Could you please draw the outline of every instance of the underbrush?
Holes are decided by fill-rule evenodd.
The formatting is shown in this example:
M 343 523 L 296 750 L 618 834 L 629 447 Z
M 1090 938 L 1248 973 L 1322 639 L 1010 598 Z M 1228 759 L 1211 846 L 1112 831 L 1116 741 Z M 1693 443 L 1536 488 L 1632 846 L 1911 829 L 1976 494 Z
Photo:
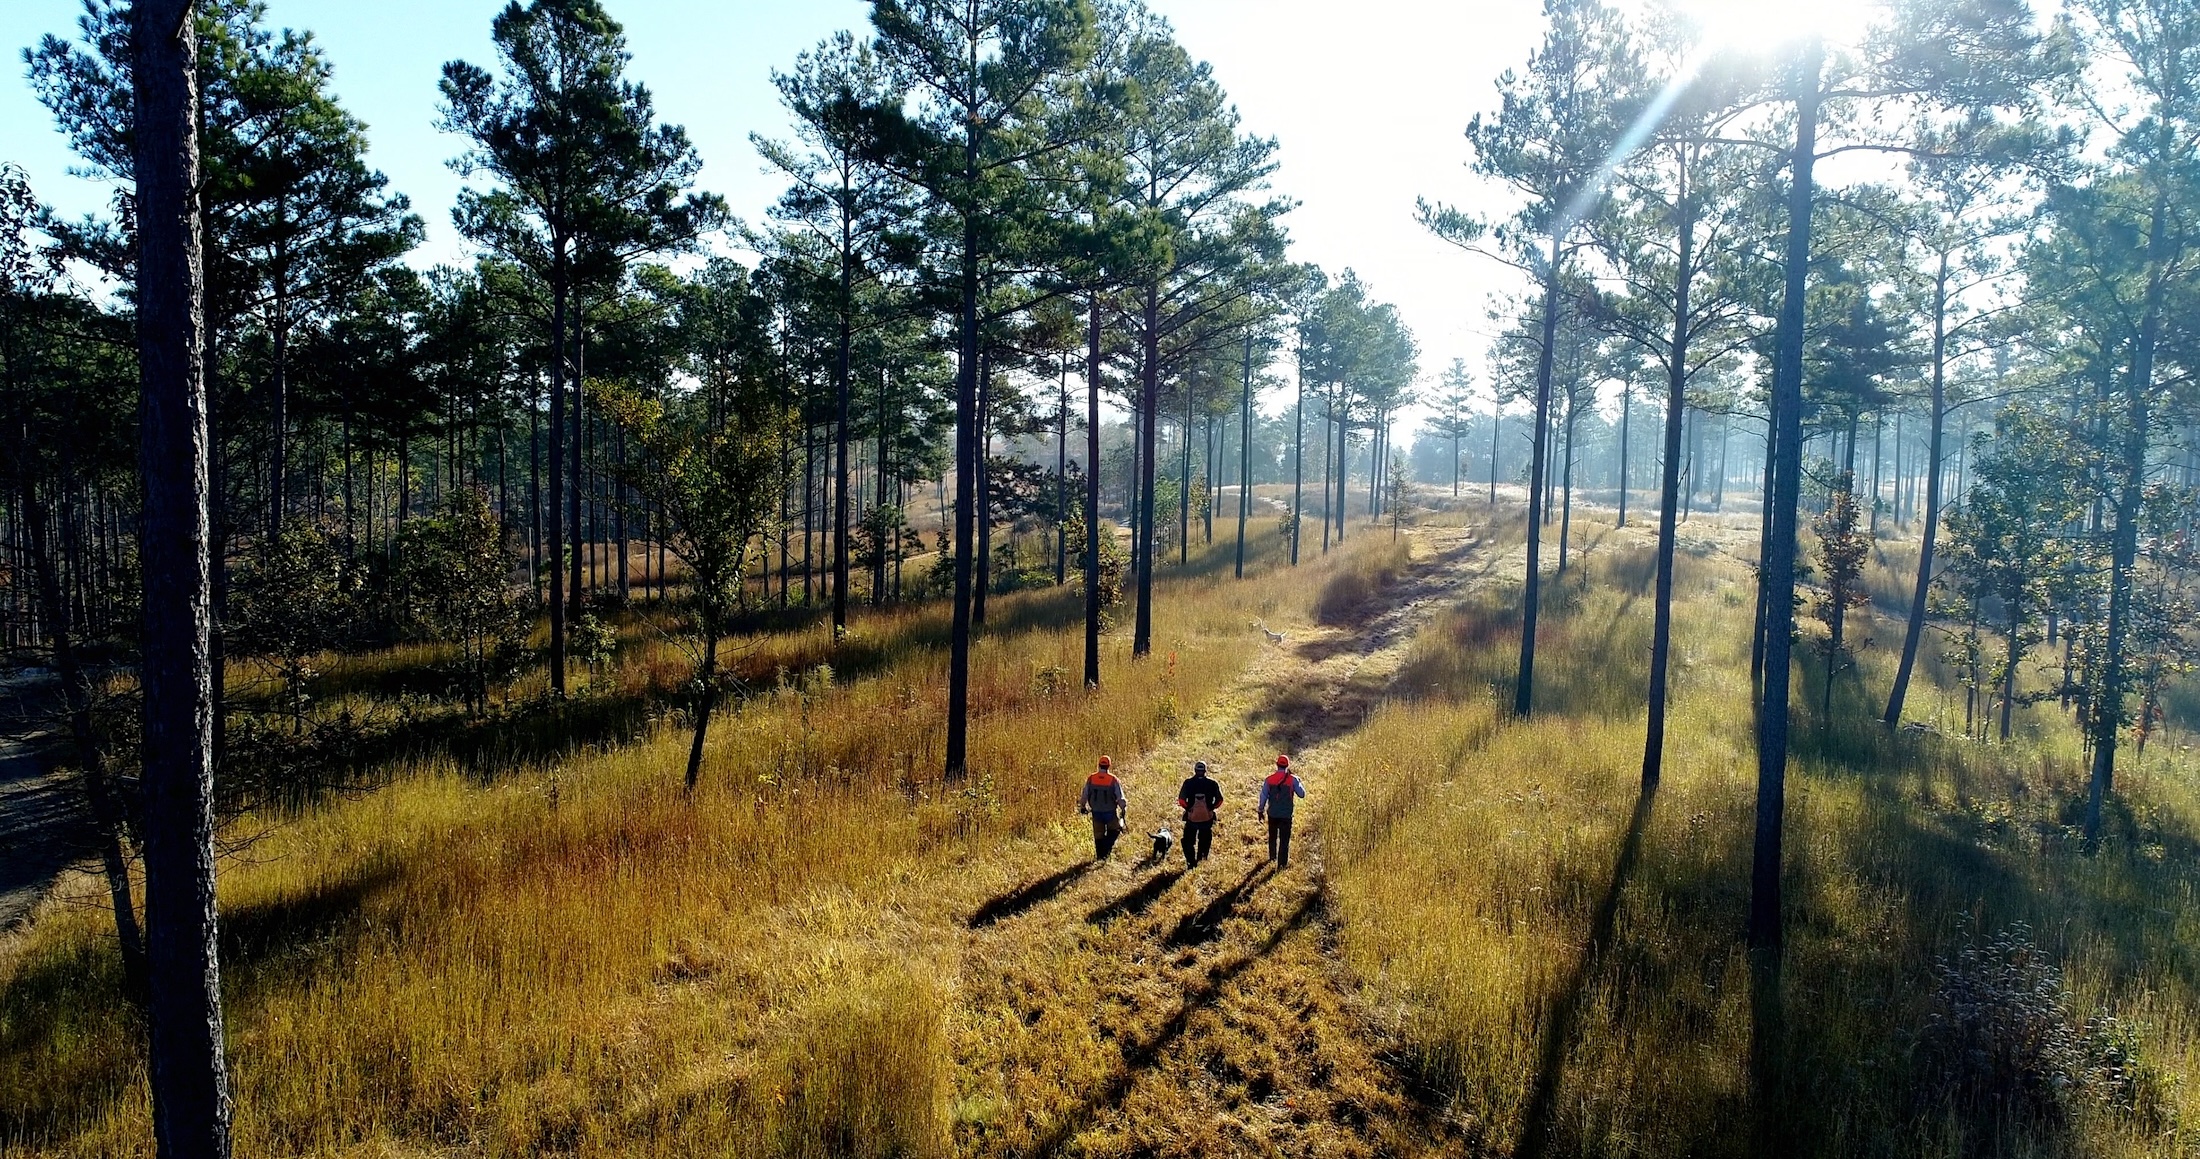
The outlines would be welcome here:
M 1333 903 L 1343 919 L 1343 950 L 1408 1067 L 1478 1152 L 1558 1155 L 1759 1155 L 1770 1138 L 1791 1155 L 2184 1155 L 2200 1144 L 2192 1083 L 2200 1074 L 2200 867 L 2200 801 L 2189 765 L 2153 756 L 2119 779 L 2122 823 L 2098 857 L 2083 856 L 2071 828 L 2085 788 L 2075 743 L 2047 705 L 2027 717 L 2041 743 L 2001 746 L 1882 729 L 1873 719 L 1894 659 L 1883 644 L 1837 675 L 1832 719 L 1798 708 L 1788 792 L 1784 971 L 1754 976 L 1742 944 L 1754 826 L 1746 570 L 1729 558 L 1681 555 L 1677 588 L 1673 714 L 1662 783 L 1653 799 L 1638 794 L 1648 606 L 1627 583 L 1556 584 L 1539 647 L 1536 717 L 1507 718 L 1519 589 L 1483 594 L 1437 624 L 1407 664 L 1415 699 L 1378 713 L 1346 759 L 1379 788 L 1332 811 Z M 1947 713 L 1955 699 L 1927 673 L 1912 703 L 1926 720 Z M 1797 705 L 1818 705 L 1817 658 L 1799 648 Z M 1614 547 L 1599 563 L 1636 572 L 1640 548 Z M 1858 617 L 1864 635 L 1899 641 L 1899 630 Z M 1754 1025 L 1758 1005 L 1778 1018 Z
M 510 769 L 491 780 L 449 755 L 420 756 L 389 772 L 386 788 L 236 822 L 221 873 L 224 984 L 241 1154 L 345 1153 L 934 1155 L 947 1148 L 953 1113 L 946 1035 L 953 945 L 915 936 L 950 923 L 894 910 L 885 900 L 914 875 L 965 872 L 1017 837 L 1070 816 L 1079 774 L 1097 751 L 1133 756 L 1174 732 L 1258 654 L 1247 622 L 1303 623 L 1310 593 L 1332 568 L 1358 566 L 1359 548 L 1288 573 L 1265 543 L 1242 584 L 1208 556 L 1157 584 L 1155 654 L 1134 661 L 1126 636 L 1105 639 L 1103 690 L 1078 689 L 1082 649 L 1070 588 L 995 598 L 989 631 L 973 646 L 969 778 L 941 782 L 946 656 L 931 608 L 859 616 L 841 652 L 814 626 L 746 641 L 738 652 L 746 692 L 713 729 L 699 791 L 679 788 L 687 737 L 677 718 L 660 721 L 636 743 Z M 135 1028 L 122 1001 L 104 911 L 63 900 L 0 954 L 0 1150 L 59 1155 L 134 1153 L 149 1135 Z

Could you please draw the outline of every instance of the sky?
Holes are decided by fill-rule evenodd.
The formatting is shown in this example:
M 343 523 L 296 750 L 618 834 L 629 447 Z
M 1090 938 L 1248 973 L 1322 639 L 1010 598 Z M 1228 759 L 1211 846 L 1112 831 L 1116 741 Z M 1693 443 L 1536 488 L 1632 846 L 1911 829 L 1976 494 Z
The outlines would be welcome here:
M 1524 61 L 1540 32 L 1540 3 L 1529 0 L 1148 0 L 1173 23 L 1188 52 L 1211 63 L 1251 133 L 1277 138 L 1281 165 L 1272 188 L 1300 203 L 1287 219 L 1295 257 L 1336 273 L 1352 267 L 1378 299 L 1394 302 L 1421 341 L 1424 387 L 1457 356 L 1480 376 L 1486 359 L 1489 297 L 1514 286 L 1517 274 L 1439 242 L 1413 221 L 1416 196 L 1483 207 L 1501 196 L 1466 172 L 1463 131 L 1472 114 L 1495 106 L 1495 77 Z M 652 89 L 661 118 L 685 126 L 705 163 L 698 185 L 726 196 L 736 214 L 757 221 L 785 183 L 764 171 L 749 135 L 785 136 L 788 123 L 769 75 L 836 30 L 867 28 L 868 3 L 858 0 L 606 0 L 628 34 L 632 77 Z M 452 58 L 495 67 L 488 26 L 503 0 L 267 0 L 270 25 L 310 30 L 331 61 L 338 99 L 369 126 L 369 158 L 425 219 L 428 242 L 411 260 L 422 265 L 471 260 L 450 224 L 449 209 L 466 178 L 447 167 L 462 141 L 435 128 L 439 69 Z M 41 199 L 70 215 L 105 210 L 109 190 L 69 172 L 75 161 L 25 79 L 19 52 L 47 33 L 74 35 L 79 0 L 0 1 L 0 41 L 12 69 L 0 88 L 0 160 L 22 165 Z

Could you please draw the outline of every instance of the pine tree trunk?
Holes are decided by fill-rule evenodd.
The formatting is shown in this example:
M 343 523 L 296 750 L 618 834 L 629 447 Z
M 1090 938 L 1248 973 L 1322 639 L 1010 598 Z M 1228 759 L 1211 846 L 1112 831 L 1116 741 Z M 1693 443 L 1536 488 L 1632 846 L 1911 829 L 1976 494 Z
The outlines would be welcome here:
M 849 570 L 848 540 L 850 521 L 849 486 L 849 457 L 851 410 L 851 354 L 853 319 L 852 270 L 854 259 L 850 227 L 844 215 L 842 225 L 840 275 L 840 305 L 836 362 L 836 420 L 833 525 L 834 531 L 832 624 L 836 640 L 846 629 Z
M 975 458 L 979 441 L 977 408 L 978 234 L 974 209 L 964 209 L 960 275 L 961 291 L 956 403 L 957 460 L 953 615 L 950 645 L 949 701 L 943 777 L 949 785 L 960 784 L 966 773 L 973 550 L 975 506 Z M 965 140 L 965 190 L 975 191 L 977 185 L 975 125 Z
M 1142 346 L 1140 368 L 1141 425 L 1138 438 L 1141 458 L 1137 493 L 1139 497 L 1139 531 L 1135 565 L 1137 597 L 1133 649 L 1134 656 L 1142 657 L 1150 653 L 1152 640 L 1152 571 L 1154 551 L 1154 505 L 1158 432 L 1159 312 L 1157 287 L 1147 286 L 1144 296 L 1142 315 Z
M 212 667 L 208 401 L 204 373 L 203 285 L 196 197 L 198 171 L 195 13 L 191 0 L 140 0 L 132 8 L 137 235 L 137 321 L 142 403 L 140 463 L 144 486 L 142 700 L 149 1081 L 158 1154 L 165 1159 L 226 1159 L 230 1145 L 230 1106 L 220 998 L 216 918 L 213 803 L 214 671 Z
M 976 573 L 973 590 L 972 623 L 980 628 L 985 624 L 991 585 L 994 581 L 991 556 L 992 531 L 990 473 L 991 405 L 993 369 L 989 351 L 982 346 L 979 359 L 978 406 L 979 438 L 975 470 L 977 503 L 976 527 L 977 541 Z
M 1294 408 L 1293 495 L 1291 507 L 1292 521 L 1290 536 L 1290 564 L 1295 567 L 1298 563 L 1303 513 L 1304 456 L 1303 452 L 1305 396 L 1302 342 L 1297 359 L 1297 396 Z
M 552 338 L 547 441 L 548 455 L 548 494 L 543 519 L 548 531 L 546 566 L 549 574 L 550 673 L 553 696 L 563 698 L 567 693 L 566 656 L 567 651 L 566 538 L 563 507 L 566 488 L 565 440 L 565 390 L 568 278 L 562 258 L 554 264 Z M 572 549 L 578 555 L 577 536 Z
M 1919 547 L 1919 561 L 1901 656 L 1882 721 L 1889 728 L 1899 725 L 1923 633 L 1932 578 L 1941 501 L 1941 465 L 1946 413 L 1946 311 L 1949 258 L 1943 253 L 1935 278 L 1927 451 L 1923 468 L 1925 495 Z
M 1100 309 L 1097 294 L 1088 301 L 1087 360 L 1087 422 L 1084 568 L 1085 604 L 1084 683 L 1088 689 L 1098 689 L 1101 680 L 1099 643 L 1102 612 L 1100 580 L 1101 417 L 1099 403 L 1103 367 Z
M 1531 716 L 1533 705 L 1533 677 L 1541 588 L 1540 558 L 1545 479 L 1547 471 L 1546 448 L 1549 434 L 1553 361 L 1559 300 L 1562 235 L 1555 228 L 1549 241 L 1541 307 L 1541 343 L 1537 365 L 1532 458 L 1530 468 L 1525 575 L 1521 635 L 1514 702 L 1515 716 Z
M 1246 533 L 1251 501 L 1251 479 L 1250 456 L 1252 416 L 1251 400 L 1252 338 L 1247 338 L 1243 366 L 1240 423 L 1240 455 L 1238 521 L 1236 543 L 1235 578 L 1243 579 L 1244 572 Z
M 1822 50 L 1814 43 L 1805 55 L 1803 74 L 1808 90 L 1798 96 L 1797 143 L 1793 154 L 1784 294 L 1778 328 L 1772 418 L 1777 431 L 1779 461 L 1769 517 L 1772 550 L 1760 563 L 1767 593 L 1764 641 L 1764 690 L 1757 715 L 1758 784 L 1748 943 L 1765 969 L 1776 970 L 1781 944 L 1781 874 L 1788 735 L 1801 441 L 1803 325 L 1814 188 L 1813 183 Z
M 583 517 L 586 466 L 585 345 L 586 322 L 585 303 L 576 294 L 572 322 L 572 340 L 573 344 L 570 488 L 567 493 L 569 531 L 572 548 L 569 564 L 566 616 L 577 623 L 585 608 L 585 569 L 588 544 Z

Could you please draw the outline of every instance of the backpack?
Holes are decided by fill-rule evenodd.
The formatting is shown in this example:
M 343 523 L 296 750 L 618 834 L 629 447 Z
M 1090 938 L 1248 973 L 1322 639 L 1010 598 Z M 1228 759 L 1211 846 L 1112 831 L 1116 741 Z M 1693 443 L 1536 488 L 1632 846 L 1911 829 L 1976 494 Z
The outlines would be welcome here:
M 1191 798 L 1185 814 L 1185 820 L 1190 823 L 1206 823 L 1215 820 L 1210 796 L 1202 794 Z

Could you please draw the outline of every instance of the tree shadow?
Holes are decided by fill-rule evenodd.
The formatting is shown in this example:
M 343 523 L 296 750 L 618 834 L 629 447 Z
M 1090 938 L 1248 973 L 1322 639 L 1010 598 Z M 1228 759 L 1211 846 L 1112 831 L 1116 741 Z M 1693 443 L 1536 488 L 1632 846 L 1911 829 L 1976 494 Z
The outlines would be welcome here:
M 967 928 L 976 930 L 1016 915 L 1056 895 L 1100 865 L 1097 860 L 1086 860 L 1043 878 L 1022 884 L 982 904 L 966 922 Z
M 1184 876 L 1186 870 L 1176 869 L 1157 874 L 1130 891 L 1090 911 L 1085 918 L 1087 924 L 1103 927 L 1121 917 L 1141 915 Z
M 224 909 L 219 916 L 220 953 L 230 997 L 249 1000 L 276 983 L 295 984 L 302 975 L 345 957 L 344 948 L 365 933 L 358 920 L 368 900 L 400 878 L 399 866 L 391 860 L 362 868 L 311 891 L 258 904 Z
M 1654 809 L 1655 792 L 1645 791 L 1639 795 L 1608 886 L 1592 918 L 1589 934 L 1571 977 L 1545 1019 L 1536 1077 L 1522 1122 L 1517 1159 L 1540 1159 L 1549 1152 L 1554 1132 L 1557 1097 L 1563 1075 L 1565 1057 L 1588 985 L 1612 939 L 1621 898 L 1638 862 L 1645 832 Z
M 1259 884 L 1273 876 L 1274 863 L 1264 861 L 1254 866 L 1236 884 L 1201 908 L 1184 916 L 1163 941 L 1167 948 L 1180 948 L 1210 941 L 1219 935 L 1221 925 Z
M 1261 942 L 1246 953 L 1210 969 L 1204 980 L 1186 987 L 1184 999 L 1170 1017 L 1142 1041 L 1125 1047 L 1122 1066 L 1094 1094 L 1066 1113 L 1027 1152 L 1036 1157 L 1057 1155 L 1083 1125 L 1096 1115 L 1120 1103 L 1140 1075 L 1146 1071 L 1184 1034 L 1193 1015 L 1219 1001 L 1223 989 L 1239 975 L 1271 954 L 1284 938 L 1322 914 L 1326 904 L 1325 889 L 1313 888 Z M 1257 867 L 1238 887 L 1242 890 L 1249 886 L 1262 867 Z
M 142 1083 L 142 1028 L 126 996 L 120 960 L 110 937 L 79 939 L 26 956 L 0 986 L 0 1086 L 12 1070 L 35 1058 L 47 1072 L 35 1090 L 13 1091 L 0 1100 L 0 1145 L 73 1138 Z M 224 998 L 235 1026 L 256 1017 L 262 996 L 276 984 L 295 985 L 303 975 L 341 964 L 371 926 L 358 920 L 367 900 L 399 878 L 398 866 L 388 863 L 358 870 L 312 891 L 262 904 L 223 908 L 218 918 Z
M 1245 724 L 1262 736 L 1265 744 L 1283 751 L 1302 750 L 1359 728 L 1378 704 L 1391 683 L 1388 679 L 1352 678 L 1336 683 L 1317 675 L 1276 690 L 1268 699 L 1245 714 Z

